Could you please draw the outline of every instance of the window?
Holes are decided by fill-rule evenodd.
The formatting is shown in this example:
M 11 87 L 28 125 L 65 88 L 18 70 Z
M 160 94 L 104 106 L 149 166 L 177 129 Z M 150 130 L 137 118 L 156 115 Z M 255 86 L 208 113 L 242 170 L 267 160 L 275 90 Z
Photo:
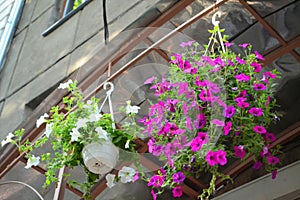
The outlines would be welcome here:
M 93 0 L 62 0 L 64 1 L 59 0 L 55 0 L 55 4 L 53 8 L 53 11 L 51 15 L 50 23 L 50 27 L 41 34 L 44 36 L 46 36 L 53 31 L 58 27 L 61 25 L 71 17 L 74 15 L 86 5 L 92 1 Z

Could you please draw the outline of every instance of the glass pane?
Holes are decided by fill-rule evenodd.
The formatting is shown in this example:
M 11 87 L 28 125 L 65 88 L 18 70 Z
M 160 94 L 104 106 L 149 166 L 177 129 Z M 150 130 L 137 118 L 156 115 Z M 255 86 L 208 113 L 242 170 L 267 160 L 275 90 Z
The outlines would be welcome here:
M 267 17 L 266 20 L 284 39 L 286 41 L 288 41 L 294 38 L 299 35 L 300 31 L 299 21 L 300 17 L 300 1 L 298 1 L 275 13 Z
M 294 1 L 292 0 L 279 0 L 273 1 L 275 0 L 247 0 L 247 3 L 252 7 L 263 17 L 279 9 L 292 2 Z

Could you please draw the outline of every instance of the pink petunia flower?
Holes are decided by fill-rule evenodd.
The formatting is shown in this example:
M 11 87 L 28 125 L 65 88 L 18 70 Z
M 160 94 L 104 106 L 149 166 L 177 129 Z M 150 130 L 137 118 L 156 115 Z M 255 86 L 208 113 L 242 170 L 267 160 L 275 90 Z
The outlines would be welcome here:
M 246 108 L 247 108 L 251 105 L 247 102 L 241 101 L 237 103 L 237 106 L 245 109 Z
M 208 152 L 205 158 L 207 162 L 210 166 L 213 166 L 218 164 L 218 156 L 217 158 L 216 152 L 208 151 Z
M 225 122 L 217 119 L 213 119 L 212 122 L 214 124 L 217 126 L 223 126 L 221 127 L 225 126 Z
M 221 164 L 219 165 L 223 166 L 227 163 L 226 152 L 227 151 L 219 150 L 216 152 L 218 164 Z
M 192 141 L 190 145 L 191 146 L 191 150 L 194 152 L 196 152 L 202 148 L 203 142 L 201 139 L 202 138 L 196 137 L 192 140 Z
M 279 162 L 279 158 L 278 158 L 274 156 L 268 156 L 267 159 L 267 163 L 271 165 L 274 165 L 278 163 Z
M 265 60 L 263 56 L 256 51 L 254 51 L 255 54 L 257 59 L 261 60 Z
M 240 64 L 244 64 L 245 66 L 246 62 L 244 60 L 238 57 L 236 57 L 236 61 Z
M 152 84 L 155 79 L 155 77 L 153 76 L 149 78 L 143 83 L 146 84 Z
M 227 136 L 231 130 L 232 126 L 232 122 L 230 120 L 229 123 L 228 121 L 224 127 L 224 135 Z
M 263 76 L 264 75 L 270 78 L 275 79 L 276 78 L 276 74 L 270 73 L 272 72 L 266 71 L 268 72 L 263 72 Z
M 258 161 L 254 163 L 253 168 L 253 169 L 257 170 L 263 165 L 261 161 Z
M 275 135 L 272 133 L 266 133 L 265 135 L 265 139 L 271 142 L 274 142 L 276 139 Z
M 255 126 L 254 126 L 253 130 L 258 133 L 261 134 L 262 134 L 266 133 L 266 129 L 262 126 L 257 125 Z
M 204 127 L 206 124 L 206 118 L 205 114 L 201 113 L 196 116 L 196 120 L 194 121 L 194 125 L 196 129 L 200 129 Z
M 263 113 L 261 108 L 251 108 L 250 110 L 249 108 L 249 113 L 254 116 L 261 116 Z
M 245 149 L 244 151 L 244 146 L 240 145 L 238 146 L 234 146 L 234 156 L 239 157 L 241 159 L 243 159 L 246 153 Z
M 153 191 L 155 190 L 151 190 L 151 193 L 153 200 L 157 200 L 157 196 L 155 192 Z
M 253 89 L 257 91 L 260 90 L 265 90 L 266 88 L 267 87 L 263 84 L 254 84 L 253 87 Z
M 254 72 L 259 73 L 260 72 L 262 67 L 259 63 L 255 62 L 253 62 L 249 65 L 253 67 L 254 67 Z
M 158 175 L 153 175 L 149 180 L 148 184 L 146 185 L 156 187 L 161 187 L 164 181 L 164 178 L 162 176 Z
M 272 173 L 272 179 L 276 179 L 276 178 L 278 171 L 277 170 L 273 170 Z
M 245 44 L 241 44 L 237 45 L 245 49 L 246 48 L 251 45 L 249 44 L 251 43 L 243 43 Z
M 184 47 L 189 46 L 187 47 L 191 47 L 195 41 L 190 41 L 186 42 L 183 42 L 179 45 L 184 48 Z
M 223 112 L 224 117 L 229 118 L 230 118 L 235 114 L 235 110 L 236 111 L 234 106 L 231 105 L 229 106 L 228 107 L 224 109 L 224 114 Z
M 179 186 L 175 187 L 174 187 L 172 191 L 173 197 L 181 197 L 182 195 L 182 188 Z
M 235 64 L 229 59 L 227 60 L 228 66 L 235 66 Z
M 172 176 L 173 182 L 177 183 L 181 183 L 184 181 L 185 177 L 186 176 L 182 173 L 184 172 L 177 172 L 178 173 L 174 173 Z
M 234 45 L 234 43 L 231 43 L 227 41 L 223 44 L 227 47 L 231 47 L 230 46 Z
M 246 82 L 250 80 L 250 76 L 244 75 L 246 74 L 240 73 L 242 74 L 239 74 L 233 77 L 235 78 L 239 81 L 237 82 Z

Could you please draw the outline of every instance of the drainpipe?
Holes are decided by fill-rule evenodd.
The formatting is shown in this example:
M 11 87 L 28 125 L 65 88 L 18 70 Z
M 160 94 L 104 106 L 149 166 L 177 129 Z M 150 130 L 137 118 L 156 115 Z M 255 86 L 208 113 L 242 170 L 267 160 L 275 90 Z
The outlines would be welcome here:
M 15 30 L 17 26 L 19 19 L 21 15 L 25 0 L 15 0 L 13 7 L 10 14 L 6 25 L 2 36 L 0 42 L 0 73 L 2 69 L 5 61 L 7 51 L 8 51 L 10 44 L 14 35 Z

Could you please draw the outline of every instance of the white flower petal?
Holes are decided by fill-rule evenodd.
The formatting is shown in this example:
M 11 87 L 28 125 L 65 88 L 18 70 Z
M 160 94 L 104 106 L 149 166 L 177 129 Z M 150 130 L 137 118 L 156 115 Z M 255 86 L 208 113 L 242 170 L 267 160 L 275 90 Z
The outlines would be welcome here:
M 99 121 L 102 116 L 101 114 L 97 113 L 95 114 L 91 114 L 89 120 L 90 122 L 94 122 Z
M 45 134 L 48 139 L 51 133 L 52 133 L 52 129 L 53 123 L 49 123 L 51 124 L 46 124 L 46 129 L 44 133 Z
M 130 140 L 127 140 L 125 146 L 126 149 L 130 148 L 129 147 Z
M 78 119 L 77 123 L 76 124 L 76 128 L 78 129 L 86 126 L 86 123 L 90 120 L 85 118 L 83 119 Z
M 1 141 L 1 145 L 2 147 L 8 143 L 10 143 L 13 137 L 15 137 L 15 135 L 14 134 L 10 132 L 9 134 L 8 132 L 8 136 L 7 134 L 6 139 Z
M 40 117 L 36 122 L 36 127 L 39 128 L 41 124 L 43 124 L 45 122 L 45 118 L 48 118 L 50 116 L 46 113 L 45 113 L 41 116 Z
M 108 139 L 109 141 L 108 134 L 104 129 L 101 128 L 103 127 L 98 127 L 94 130 L 99 134 L 99 138 L 102 139 L 104 139 L 108 141 Z
M 124 183 L 132 182 L 134 177 L 136 173 L 136 172 L 133 168 L 125 166 L 123 166 L 123 168 L 119 171 L 118 176 L 119 177 L 121 182 Z
M 31 168 L 33 166 L 37 166 L 40 162 L 40 157 L 39 156 L 35 157 L 33 154 L 32 157 L 30 157 L 27 161 L 27 165 L 24 167 L 27 169 Z
M 125 103 L 127 103 L 126 110 L 126 114 L 128 114 L 132 113 L 137 114 L 139 109 L 141 108 L 137 106 L 131 106 L 130 103 L 132 102 L 128 101 Z
M 115 182 L 115 175 L 113 174 L 107 174 L 105 178 L 106 178 L 107 184 L 106 182 L 107 187 L 111 188 L 116 185 Z
M 60 89 L 66 89 L 69 85 L 73 83 L 73 82 L 70 78 L 68 81 L 64 83 L 60 83 L 59 87 L 57 88 Z
M 71 142 L 78 141 L 78 139 L 80 136 L 81 135 L 79 131 L 77 130 L 79 129 L 73 128 L 71 133 L 69 134 L 73 137 L 71 137 Z

